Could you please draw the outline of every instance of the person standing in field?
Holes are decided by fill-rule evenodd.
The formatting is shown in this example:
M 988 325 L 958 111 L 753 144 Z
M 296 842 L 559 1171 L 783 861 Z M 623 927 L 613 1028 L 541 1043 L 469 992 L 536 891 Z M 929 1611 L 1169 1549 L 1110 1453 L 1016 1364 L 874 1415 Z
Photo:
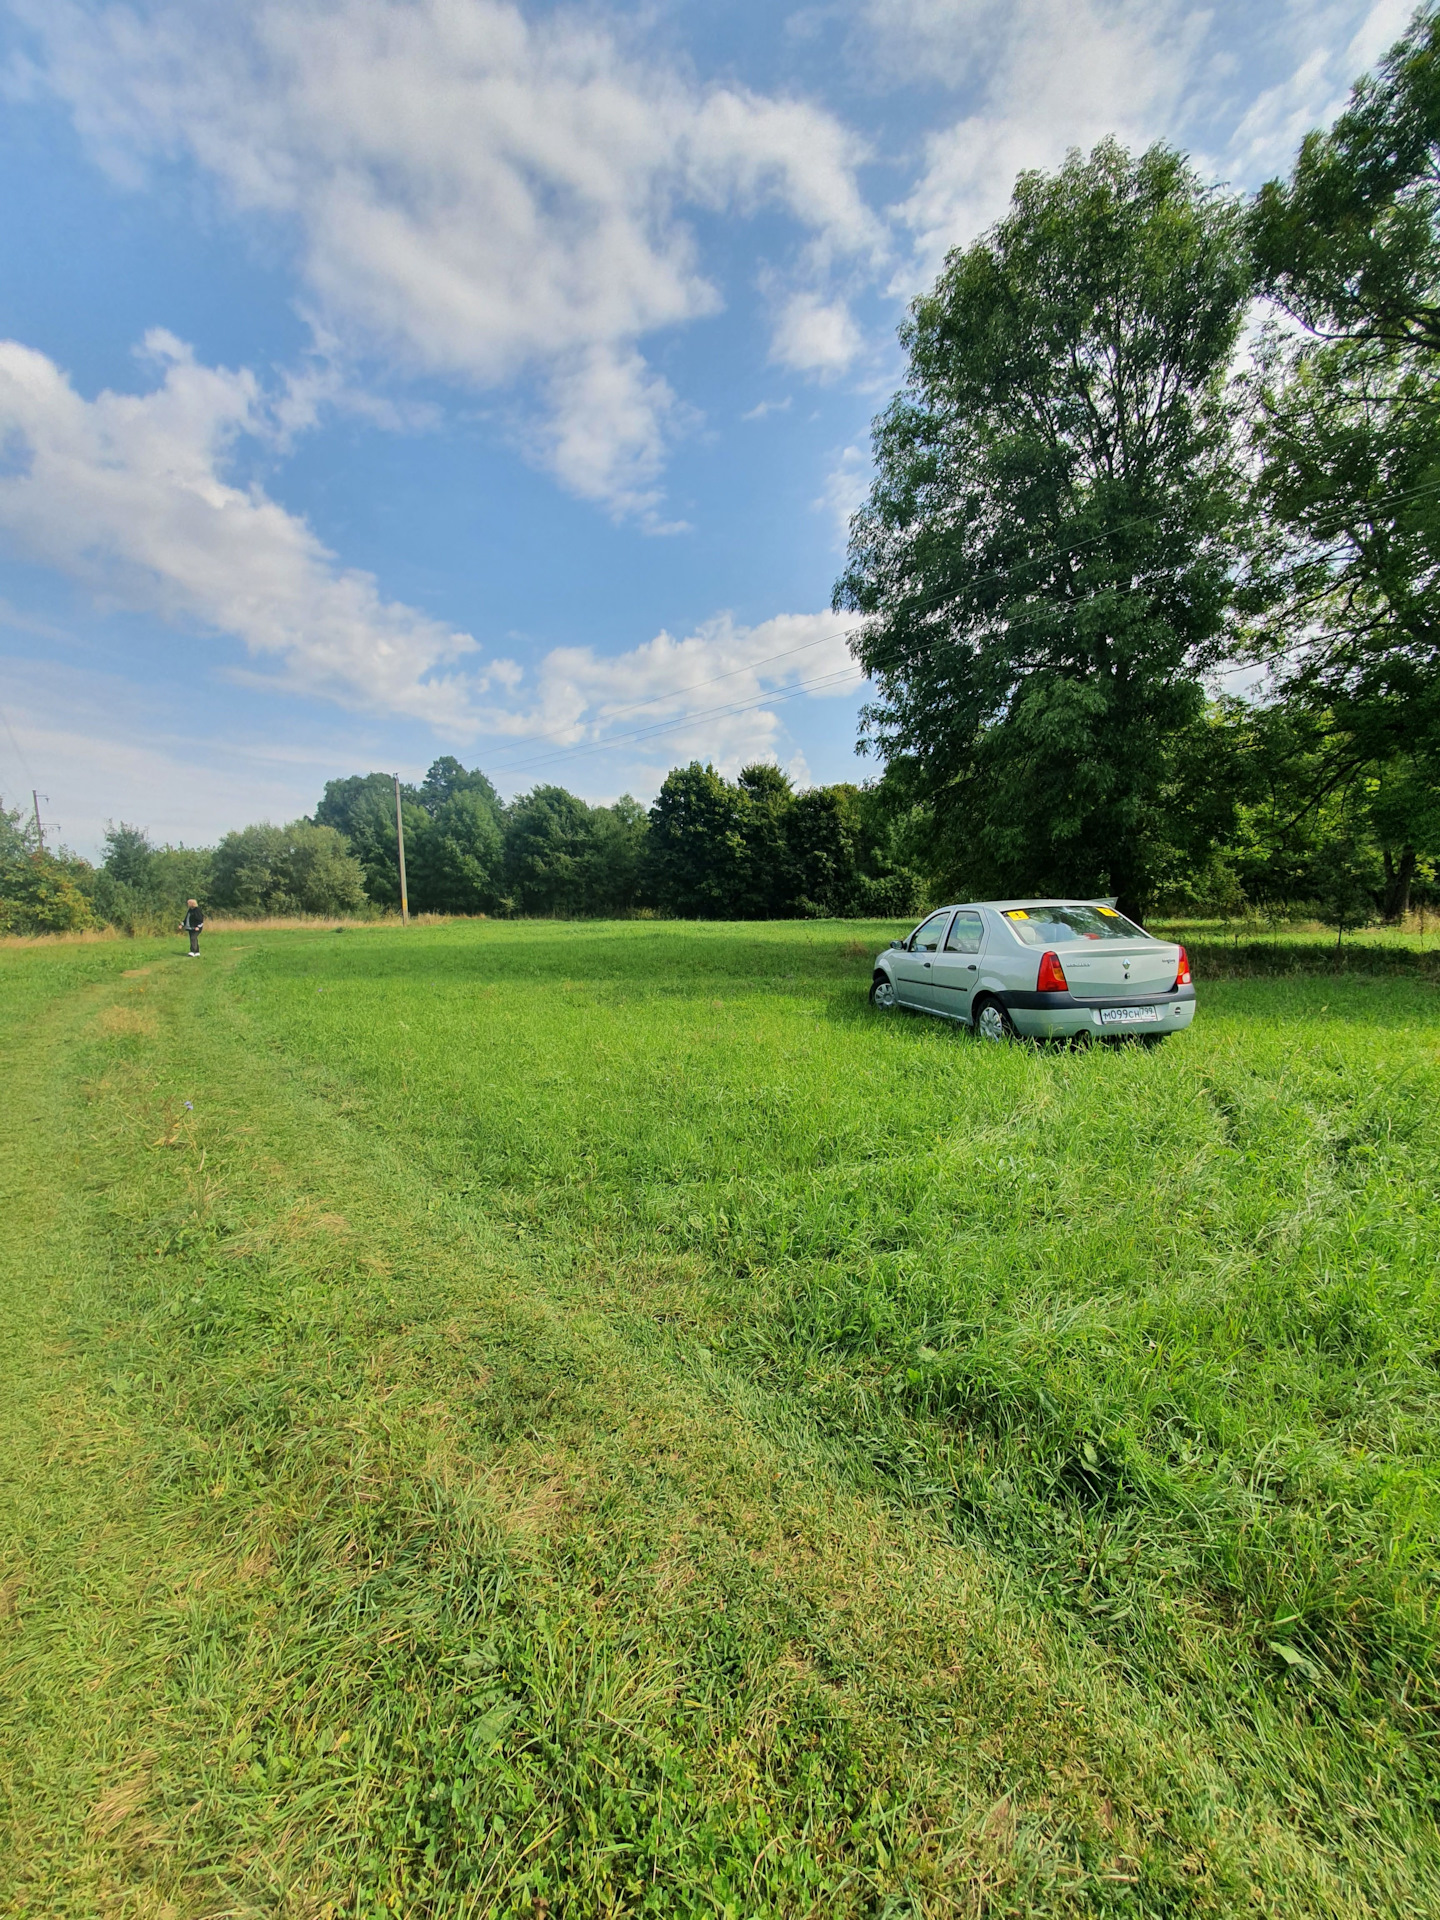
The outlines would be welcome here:
M 204 913 L 194 898 L 187 900 L 187 910 L 179 930 L 188 932 L 190 941 L 189 957 L 199 957 L 199 937 L 204 925 Z

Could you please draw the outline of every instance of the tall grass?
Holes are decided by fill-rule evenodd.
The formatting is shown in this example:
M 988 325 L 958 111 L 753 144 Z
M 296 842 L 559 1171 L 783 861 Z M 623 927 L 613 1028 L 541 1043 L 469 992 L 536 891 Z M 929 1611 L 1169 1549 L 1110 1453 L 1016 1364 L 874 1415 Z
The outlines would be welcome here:
M 937 1024 L 867 1008 L 869 957 L 890 929 L 522 923 L 213 940 L 199 969 L 136 953 L 15 954 L 6 977 L 29 993 L 10 1126 L 32 1193 L 8 1272 L 49 1274 L 50 1318 L 12 1362 L 47 1400 L 13 1445 L 10 1790 L 14 1896 L 57 1914 L 165 1898 L 181 1911 L 494 1913 L 1408 1913 L 1435 1907 L 1437 1465 L 1437 997 L 1427 977 L 1315 969 L 1201 985 L 1197 1027 L 1157 1052 L 988 1050 Z

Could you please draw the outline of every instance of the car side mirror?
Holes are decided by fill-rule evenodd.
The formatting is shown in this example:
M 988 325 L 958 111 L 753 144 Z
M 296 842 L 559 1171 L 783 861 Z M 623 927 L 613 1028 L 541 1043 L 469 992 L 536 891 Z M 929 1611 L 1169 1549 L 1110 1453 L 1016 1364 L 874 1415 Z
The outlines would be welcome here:
M 897 950 L 902 949 L 905 945 L 904 940 L 892 939 L 889 944 L 890 950 Z

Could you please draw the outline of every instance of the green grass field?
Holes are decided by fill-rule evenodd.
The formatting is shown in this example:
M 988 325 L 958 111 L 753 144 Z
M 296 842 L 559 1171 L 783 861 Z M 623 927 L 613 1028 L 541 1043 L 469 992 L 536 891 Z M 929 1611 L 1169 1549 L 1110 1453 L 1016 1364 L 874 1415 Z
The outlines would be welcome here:
M 193 965 L 168 941 L 14 947 L 0 953 L 5 1226 L 0 1268 L 0 1911 L 30 1916 L 729 1915 L 1412 1915 L 1440 1912 L 1437 1574 L 1440 1570 L 1440 972 L 1402 942 L 1361 944 L 1337 971 L 1322 940 L 1249 962 L 1233 940 L 1200 941 L 1198 1024 L 1159 1051 L 986 1049 L 944 1025 L 867 1008 L 868 959 L 889 927 L 464 924 L 410 929 L 226 933 Z

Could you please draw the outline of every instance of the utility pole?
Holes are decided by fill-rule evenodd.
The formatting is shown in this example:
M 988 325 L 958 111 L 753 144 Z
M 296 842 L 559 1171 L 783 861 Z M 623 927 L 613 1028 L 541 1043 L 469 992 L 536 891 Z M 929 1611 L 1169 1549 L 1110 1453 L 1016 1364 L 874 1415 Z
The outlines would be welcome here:
M 401 791 L 398 773 L 393 778 L 394 784 L 401 907 L 403 925 L 408 925 L 408 904 Z
M 44 843 L 42 822 L 37 791 L 32 789 L 32 799 L 34 810 L 34 819 L 39 851 L 43 854 L 45 850 Z

